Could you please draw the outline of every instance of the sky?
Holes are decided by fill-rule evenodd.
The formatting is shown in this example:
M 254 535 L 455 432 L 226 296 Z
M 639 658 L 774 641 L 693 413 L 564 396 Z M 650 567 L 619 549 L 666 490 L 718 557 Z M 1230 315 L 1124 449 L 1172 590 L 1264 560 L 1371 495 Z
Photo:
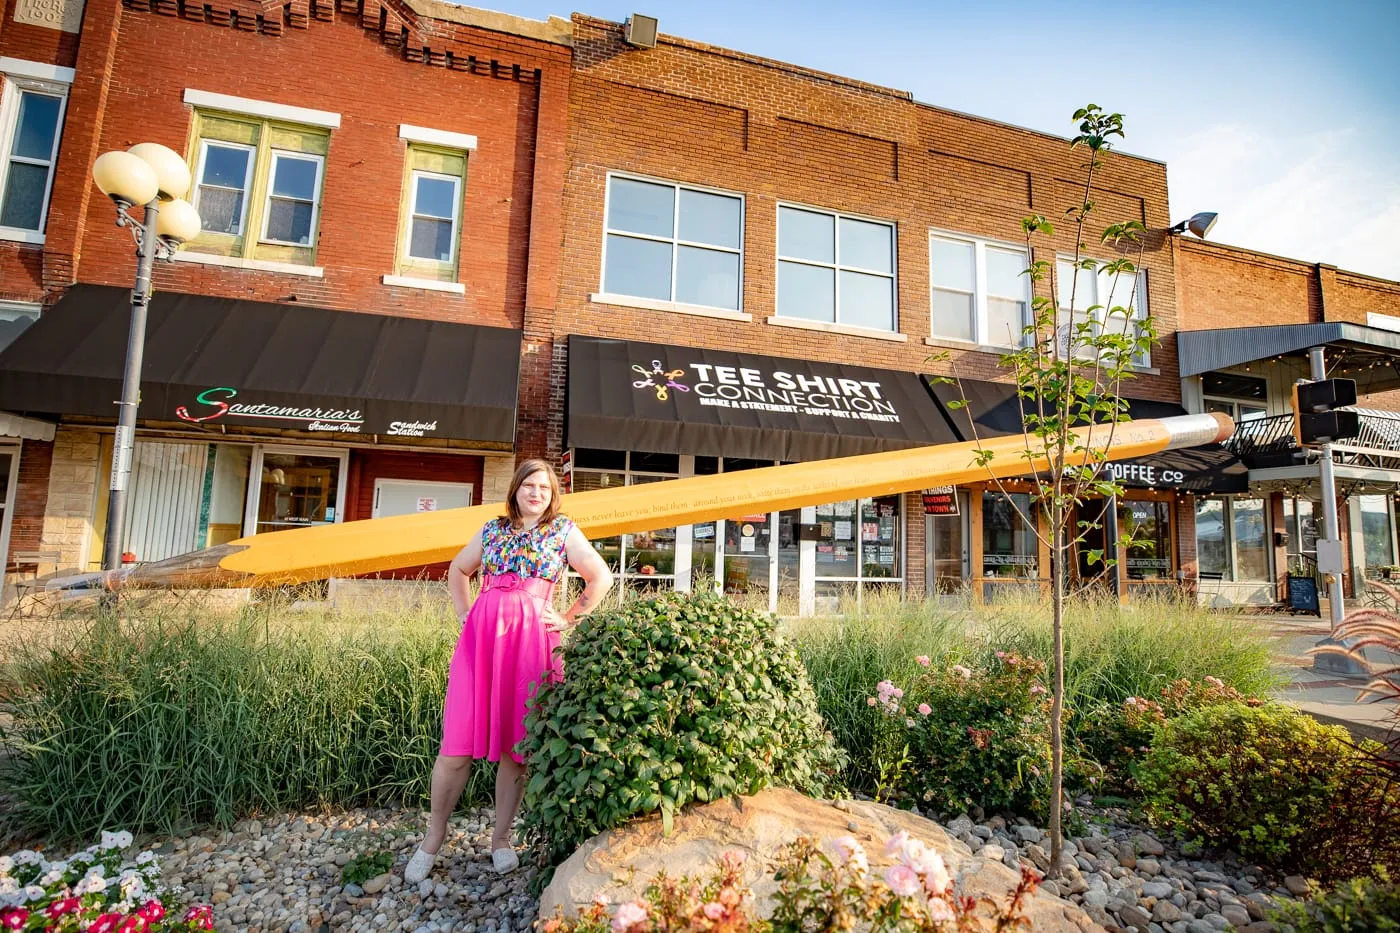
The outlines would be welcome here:
M 1159 0 L 1151 3 L 970 0 L 954 3 L 901 0 L 746 0 L 574 0 L 488 0 L 474 4 L 539 20 L 578 11 L 621 23 L 633 11 L 657 17 L 662 32 L 909 91 L 918 101 L 1067 137 L 1074 109 L 1091 102 L 1124 115 L 1126 136 L 1118 149 L 1166 162 L 1173 221 L 1209 210 L 1220 215 L 1210 240 L 1400 281 L 1400 3 L 1395 0 L 1272 0 Z

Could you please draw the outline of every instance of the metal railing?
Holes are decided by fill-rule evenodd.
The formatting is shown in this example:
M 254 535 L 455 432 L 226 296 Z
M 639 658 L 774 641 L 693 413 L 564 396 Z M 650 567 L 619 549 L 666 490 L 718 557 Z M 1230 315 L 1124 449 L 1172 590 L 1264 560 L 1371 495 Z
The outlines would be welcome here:
M 1298 449 L 1293 437 L 1293 414 L 1285 414 L 1247 420 L 1237 424 L 1235 432 L 1224 444 L 1251 468 L 1286 465 L 1291 462 L 1300 462 L 1293 456 Z M 1392 469 L 1400 469 L 1400 413 L 1357 408 L 1360 419 L 1360 434 L 1356 437 L 1333 445 L 1336 462 Z

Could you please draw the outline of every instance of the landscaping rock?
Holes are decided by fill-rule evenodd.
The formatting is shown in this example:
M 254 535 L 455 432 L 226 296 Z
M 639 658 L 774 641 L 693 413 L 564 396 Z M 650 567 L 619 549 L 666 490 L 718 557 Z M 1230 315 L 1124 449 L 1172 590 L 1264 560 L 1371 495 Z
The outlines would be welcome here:
M 1153 836 L 1146 833 L 1138 833 L 1132 839 L 1136 855 L 1161 856 L 1165 854 L 1165 849 L 1162 843 Z
M 876 803 L 852 802 L 849 814 L 790 790 L 773 788 L 751 795 L 688 808 L 676 816 L 672 835 L 663 835 L 660 818 L 648 818 L 589 840 L 558 868 L 540 898 L 539 917 L 548 918 L 559 908 L 571 915 L 602 892 L 615 904 L 636 898 L 663 867 L 672 876 L 705 874 L 711 871 L 717 857 L 727 850 L 745 853 L 744 878 L 753 887 L 758 911 L 767 913 L 776 884 L 771 877 L 772 860 L 783 846 L 804 834 L 827 841 L 847 834 L 847 816 L 853 817 L 860 829 L 852 833 L 867 851 L 873 873 L 893 862 L 884 855 L 885 840 L 902 829 L 940 853 L 966 896 L 987 896 L 1002 904 L 1018 882 L 1018 873 L 990 859 L 985 846 L 980 859 L 931 820 Z M 1035 931 L 1088 931 L 1094 927 L 1082 909 L 1039 890 L 1026 901 L 1026 915 Z
M 1310 885 L 1306 878 L 1296 875 L 1291 875 L 1284 878 L 1284 885 L 1290 893 L 1297 897 L 1304 897 L 1310 892 Z

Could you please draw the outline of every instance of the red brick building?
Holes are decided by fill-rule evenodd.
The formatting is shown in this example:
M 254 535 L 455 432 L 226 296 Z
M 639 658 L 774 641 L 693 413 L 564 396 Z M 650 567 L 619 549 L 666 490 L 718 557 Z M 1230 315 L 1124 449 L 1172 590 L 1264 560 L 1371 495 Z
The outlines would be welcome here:
M 542 23 L 424 0 L 197 6 L 181 2 L 8 0 L 0 29 L 0 147 L 28 196 L 1 204 L 0 324 L 12 339 L 0 360 L 0 459 L 13 478 L 4 505 L 10 570 L 90 569 L 99 563 L 132 258 L 130 242 L 90 179 L 96 155 L 149 139 L 187 157 L 206 231 L 157 273 L 125 552 L 143 562 L 267 529 L 497 499 L 517 457 L 537 454 L 570 465 L 577 490 L 964 438 L 969 431 L 928 376 L 957 375 L 981 433 L 996 433 L 1008 399 L 999 356 L 1016 343 L 1032 297 L 1020 272 L 1032 258 L 1063 262 L 1075 244 L 1069 229 L 1028 251 L 1019 224 L 1030 213 L 1057 217 L 1079 198 L 1083 158 L 1064 139 L 922 104 L 907 93 L 665 35 L 651 48 L 627 43 L 622 26 L 581 15 Z M 1044 586 L 1049 555 L 1019 514 L 1027 500 L 978 486 L 917 496 L 840 503 L 603 541 L 627 589 L 708 585 L 750 593 L 785 611 L 824 611 L 845 593 L 995 593 Z M 1124 287 L 1159 335 L 1127 391 L 1140 417 L 1182 410 L 1177 331 L 1229 283 L 1198 245 L 1171 236 L 1164 164 L 1113 152 L 1096 179 L 1097 224 L 1134 219 L 1147 228 L 1139 271 Z M 1119 585 L 1130 596 L 1196 579 L 1196 511 L 1211 494 L 1243 493 L 1243 469 L 1221 450 L 1134 465 L 1119 512 Z M 1365 316 L 1346 273 L 1320 277 L 1316 295 Z M 1091 274 L 1082 281 L 1081 304 L 1103 303 L 1110 283 Z
M 1344 552 L 1344 589 L 1347 596 L 1364 597 L 1367 579 L 1387 575 L 1399 563 L 1395 491 L 1400 488 L 1400 317 L 1400 283 L 1249 250 L 1182 238 L 1173 240 L 1181 312 L 1180 371 L 1187 407 L 1228 412 L 1241 424 L 1230 444 L 1249 469 L 1249 490 L 1242 495 L 1201 500 L 1197 508 L 1201 590 L 1208 600 L 1222 604 L 1273 602 L 1287 597 L 1287 575 L 1316 577 L 1317 539 L 1324 535 L 1317 458 L 1299 449 L 1293 441 L 1292 386 L 1297 380 L 1312 378 L 1309 352 L 1321 349 L 1327 376 L 1355 379 L 1359 388 L 1362 434 L 1337 445 L 1335 455 L 1340 529 Z
M 0 24 L 0 142 L 7 158 L 0 232 L 0 327 L 12 328 L 0 391 L 0 460 L 9 571 L 87 569 L 100 565 L 113 425 L 135 262 L 131 240 L 90 178 L 96 156 L 143 141 L 159 142 L 188 157 L 205 231 L 170 263 L 157 265 L 124 552 L 143 562 L 270 528 L 340 521 L 499 499 L 514 463 L 517 387 L 547 378 L 547 364 L 530 333 L 531 308 L 553 308 L 558 279 L 570 59 L 569 23 L 532 21 L 425 0 L 269 4 L 236 0 L 205 6 L 167 0 L 6 0 Z
M 999 356 L 1018 339 L 1027 306 L 1021 219 L 1032 212 L 1058 217 L 1076 200 L 1083 157 L 1066 140 L 918 103 L 908 93 L 664 35 L 653 49 L 627 45 L 622 26 L 575 14 L 562 269 L 558 303 L 548 321 L 557 366 L 546 430 L 521 439 L 554 457 L 571 449 L 576 488 L 652 480 L 916 442 L 959 439 L 942 401 L 933 400 L 929 423 L 945 425 L 941 437 L 916 410 L 903 410 L 901 431 L 846 431 L 848 420 L 802 425 L 801 413 L 703 408 L 701 394 L 759 407 L 791 398 L 772 373 L 818 378 L 841 372 L 889 387 L 926 374 L 957 374 L 991 410 L 1007 400 Z M 988 594 L 1048 577 L 1048 556 L 1003 497 L 978 486 L 943 495 L 937 510 L 957 513 L 927 517 L 919 496 L 824 506 L 605 542 L 627 586 L 712 585 L 759 594 L 784 611 L 821 611 L 842 592 L 890 589 Z M 1153 316 L 1160 339 L 1130 388 L 1145 410 L 1167 414 L 1180 402 L 1175 355 L 1179 287 L 1165 231 L 1170 224 L 1164 164 L 1115 153 L 1106 159 L 1096 198 L 1104 221 L 1133 219 L 1148 227 L 1135 305 Z M 1192 498 L 1180 488 L 1182 471 L 1157 470 L 1152 484 L 1134 483 L 1122 513 L 1141 543 L 1125 554 L 1123 581 L 1132 593 L 1193 574 Z M 652 370 L 690 383 L 658 407 Z M 1074 249 L 1072 233 L 1064 229 L 1033 258 L 1059 259 Z M 755 424 L 769 429 L 767 443 L 749 439 Z M 803 443 L 809 432 L 833 443 Z

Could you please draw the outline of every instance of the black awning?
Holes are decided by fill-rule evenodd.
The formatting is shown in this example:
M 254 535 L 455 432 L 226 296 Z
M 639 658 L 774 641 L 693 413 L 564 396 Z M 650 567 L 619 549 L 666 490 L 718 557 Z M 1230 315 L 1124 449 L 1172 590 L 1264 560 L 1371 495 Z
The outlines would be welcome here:
M 1188 449 L 1168 450 L 1146 457 L 1111 462 L 1109 468 L 1124 485 L 1139 488 L 1172 489 L 1202 494 L 1217 493 L 1239 493 L 1248 491 L 1248 470 L 1236 456 L 1219 444 L 1208 444 Z M 958 384 L 941 383 L 928 379 L 929 387 L 962 439 L 985 438 L 1022 433 L 1022 410 L 1032 411 L 1033 401 L 1018 398 L 1015 385 L 975 380 L 963 380 Z M 1152 419 L 1184 415 L 1186 410 L 1173 403 L 1128 398 L 1128 415 L 1134 419 Z M 965 407 L 954 404 L 965 400 Z M 975 434 L 970 424 L 976 424 Z
M 955 441 L 956 436 L 916 375 L 857 366 L 785 359 L 750 354 L 570 335 L 568 342 L 567 445 L 577 447 L 798 461 L 813 460 Z
M 157 293 L 150 304 L 142 372 L 140 419 L 260 426 L 334 435 L 382 435 L 449 438 L 497 443 L 513 441 L 521 334 L 516 330 L 175 293 Z M 10 411 L 114 417 L 120 393 L 130 316 L 129 291 L 103 286 L 77 285 L 0 354 L 0 404 Z

